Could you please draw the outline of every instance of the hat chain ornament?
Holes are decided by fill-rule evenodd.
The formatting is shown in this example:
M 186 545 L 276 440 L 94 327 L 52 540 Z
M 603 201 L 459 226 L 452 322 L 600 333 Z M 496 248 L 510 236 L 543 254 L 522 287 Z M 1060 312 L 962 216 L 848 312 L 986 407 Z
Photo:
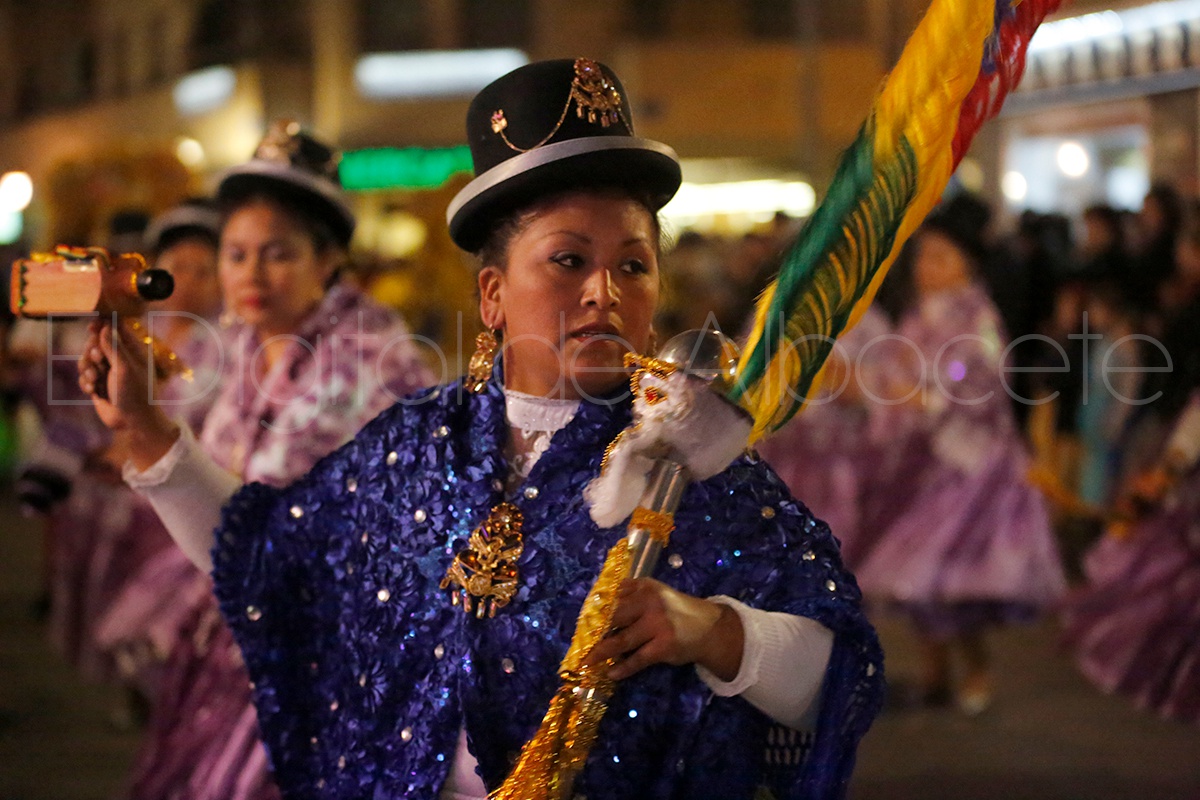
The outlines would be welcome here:
M 619 122 L 624 123 L 626 129 L 632 134 L 632 126 L 621 111 L 621 94 L 596 62 L 581 57 L 574 62 L 574 75 L 567 100 L 559 119 L 547 135 L 529 148 L 523 148 L 512 143 L 505 132 L 509 124 L 502 108 L 497 110 L 491 115 L 491 126 L 494 133 L 498 134 L 509 148 L 520 153 L 528 152 L 544 145 L 557 134 L 566 120 L 573 101 L 576 108 L 576 116 L 593 124 L 598 123 L 605 128 Z
M 281 120 L 272 124 L 255 152 L 255 158 L 282 164 L 292 164 L 301 147 L 297 136 L 300 132 L 300 124 L 292 120 Z
M 338 184 L 338 165 L 342 155 L 304 134 L 300 123 L 294 120 L 284 119 L 273 123 L 255 151 L 254 159 L 282 165 L 302 168 Z

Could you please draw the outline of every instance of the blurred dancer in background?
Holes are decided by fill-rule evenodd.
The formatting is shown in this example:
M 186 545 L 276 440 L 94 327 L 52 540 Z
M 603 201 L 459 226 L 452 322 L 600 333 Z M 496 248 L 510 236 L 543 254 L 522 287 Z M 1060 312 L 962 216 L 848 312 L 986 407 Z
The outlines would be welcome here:
M 217 265 L 221 215 L 213 202 L 197 199 L 185 203 L 155 218 L 146 231 L 147 247 L 154 265 L 170 273 L 174 280 L 174 290 L 171 296 L 152 305 L 149 322 L 150 332 L 173 350 L 190 371 L 188 377 L 160 386 L 157 401 L 168 407 L 177 406 L 191 429 L 198 433 L 219 392 L 218 382 L 226 355 L 220 337 L 219 320 L 222 304 Z
M 1065 636 L 1084 675 L 1105 692 L 1127 695 L 1141 708 L 1188 723 L 1200 723 L 1200 468 L 1200 389 L 1176 417 L 1168 441 L 1156 464 L 1125 489 L 1117 507 L 1120 517 L 1084 561 L 1089 584 L 1067 600 L 1063 614 Z
M 1081 672 L 1104 691 L 1129 695 L 1138 706 L 1163 716 L 1193 723 L 1200 721 L 1200 436 L 1200 225 L 1189 219 L 1176 244 L 1174 274 L 1165 282 L 1162 347 L 1171 357 L 1171 370 L 1149 372 L 1138 397 L 1153 401 L 1137 408 L 1137 420 L 1124 441 L 1126 452 L 1108 532 L 1087 555 L 1084 564 L 1088 585 L 1071 597 L 1063 609 L 1064 638 L 1072 646 Z M 1150 353 L 1151 363 L 1160 363 L 1161 353 Z
M 907 350 L 908 373 L 902 379 L 909 402 L 890 406 L 898 425 L 914 431 L 904 487 L 910 496 L 906 509 L 890 524 L 857 572 L 865 594 L 906 612 L 921 643 L 922 663 L 917 699 L 932 705 L 956 700 L 963 712 L 977 714 L 992 701 L 993 678 L 984 636 L 989 625 L 1028 620 L 1058 599 L 1066 586 L 1041 496 L 1024 478 L 1029 464 L 1000 375 L 1004 337 L 998 313 L 973 274 L 983 251 L 977 232 L 946 216 L 933 216 L 913 240 L 912 302 L 896 330 Z M 952 660 L 954 653 L 963 657 L 964 675 L 955 685 Z
M 230 333 L 221 389 L 204 423 L 199 443 L 210 458 L 242 479 L 282 486 L 305 472 L 394 400 L 434 381 L 398 318 L 337 278 L 354 228 L 354 218 L 336 183 L 336 153 L 291 124 L 273 127 L 251 161 L 226 173 L 217 196 L 223 216 L 219 255 L 219 274 L 226 313 L 237 321 Z M 178 590 L 181 602 L 196 601 L 192 608 L 173 610 L 185 619 L 172 647 L 151 713 L 146 740 L 135 765 L 129 796 L 138 800 L 233 800 L 277 797 L 260 742 L 249 682 L 240 653 L 211 596 L 208 576 L 174 561 L 165 576 L 190 575 Z
M 129 690 L 129 706 L 118 710 L 113 722 L 127 726 L 143 715 L 155 696 L 165 657 L 176 640 L 181 623 L 179 615 L 188 608 L 189 573 L 171 567 L 179 553 L 152 509 L 120 480 L 119 467 L 125 460 L 125 437 L 119 432 L 106 462 L 112 466 L 88 488 L 76 492 L 67 506 L 75 528 L 102 528 L 115 522 L 122 524 L 97 537 L 91 561 L 80 571 L 91 590 L 83 603 L 89 619 L 87 644 Z M 153 265 L 172 274 L 175 288 L 171 296 L 150 306 L 147 329 L 177 355 L 187 371 L 154 388 L 157 400 L 198 436 L 204 419 L 218 394 L 220 374 L 226 354 L 217 323 L 221 302 L 216 263 L 221 218 L 213 203 L 193 199 L 154 218 L 146 232 L 146 248 Z
M 875 421 L 879 415 L 878 393 L 871 388 L 879 381 L 890 342 L 879 339 L 890 333 L 890 324 L 884 312 L 871 305 L 860 322 L 837 341 L 826 365 L 821 390 L 802 412 L 758 447 L 759 454 L 776 470 L 794 496 L 802 499 L 813 513 L 828 523 L 840 542 L 843 561 L 852 570 L 857 569 L 882 528 L 882 517 L 877 512 L 887 493 L 885 467 L 892 462 L 885 451 L 888 440 L 886 427 Z

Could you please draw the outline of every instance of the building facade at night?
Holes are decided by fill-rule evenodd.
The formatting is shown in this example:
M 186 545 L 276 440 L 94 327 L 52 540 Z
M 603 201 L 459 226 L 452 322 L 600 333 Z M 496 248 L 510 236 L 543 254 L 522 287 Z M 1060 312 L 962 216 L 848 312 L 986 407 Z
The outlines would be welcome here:
M 0 73 L 0 171 L 24 170 L 34 178 L 35 198 L 26 216 L 28 235 L 34 244 L 97 236 L 106 216 L 118 207 L 139 206 L 155 212 L 188 191 L 204 191 L 221 169 L 247 158 L 269 120 L 292 117 L 349 151 L 386 148 L 439 150 L 462 147 L 465 105 L 480 81 L 438 89 L 442 71 L 472 68 L 390 60 L 386 56 L 484 52 L 531 60 L 584 55 L 612 64 L 634 99 L 638 132 L 674 145 L 700 182 L 789 174 L 819 186 L 861 121 L 883 74 L 919 16 L 923 3 L 855 0 L 830 13 L 828 4 L 787 0 L 648 0 L 580 5 L 562 0 L 314 0 L 305 3 L 266 0 L 0 0 L 0 54 L 9 68 Z M 380 198 L 377 185 L 358 198 L 364 215 L 363 245 L 375 245 L 371 223 L 394 198 Z
M 632 95 L 638 133 L 670 143 L 685 159 L 685 180 L 699 184 L 777 177 L 821 194 L 840 150 L 851 141 L 881 80 L 924 10 L 924 0 L 828 2 L 813 0 L 643 0 L 582 5 L 564 0 L 49 0 L 37 3 L 0 1 L 0 151 L 0 172 L 23 170 L 33 178 L 34 199 L 24 216 L 25 239 L 34 247 L 61 241 L 96 241 L 112 213 L 132 206 L 154 213 L 190 193 L 207 191 L 221 170 L 248 157 L 269 120 L 292 117 L 346 150 L 345 174 L 363 219 L 358 244 L 401 256 L 423 246 L 435 261 L 454 253 L 436 220 L 464 176 L 462 120 L 469 97 L 487 78 L 524 60 L 585 55 L 612 64 Z M 1155 177 L 1169 177 L 1187 192 L 1199 189 L 1197 132 L 1200 49 L 1200 7 L 1192 0 L 1164 0 L 1153 3 L 1074 3 L 1031 49 L 1029 75 L 997 121 L 978 138 L 960 182 L 1013 211 L 1026 207 L 1073 212 L 1100 199 L 1130 207 Z
M 989 134 L 993 143 L 985 156 L 996 159 L 987 171 L 992 195 L 1013 211 L 1025 208 L 1076 215 L 1089 205 L 1100 202 L 1136 211 L 1152 182 L 1167 182 L 1189 196 L 1200 196 L 1200 4 L 1189 0 L 1167 0 L 1149 3 L 1074 2 L 1066 11 L 1070 15 L 1044 24 L 1030 48 L 1026 76 Z

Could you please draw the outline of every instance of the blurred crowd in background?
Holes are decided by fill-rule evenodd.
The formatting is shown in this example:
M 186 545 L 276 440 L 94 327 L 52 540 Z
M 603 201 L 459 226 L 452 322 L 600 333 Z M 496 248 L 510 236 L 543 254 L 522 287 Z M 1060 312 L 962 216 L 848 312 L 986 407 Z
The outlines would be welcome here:
M 892 676 L 894 704 L 951 705 L 968 714 L 982 713 L 993 701 L 994 684 L 984 632 L 991 626 L 1060 614 L 1085 672 L 1106 690 L 1132 690 L 1140 703 L 1168 716 L 1197 719 L 1195 669 L 1153 678 L 1174 688 L 1145 692 L 1128 670 L 1154 671 L 1142 663 L 1111 675 L 1089 661 L 1089 627 L 1106 614 L 1089 594 L 1105 577 L 1089 573 L 1088 559 L 1175 507 L 1171 496 L 1195 481 L 1193 464 L 1167 465 L 1171 438 L 1200 387 L 1200 205 L 1167 186 L 1155 186 L 1137 213 L 1093 205 L 1078 219 L 1029 211 L 1002 227 L 986 203 L 964 192 L 947 198 L 897 260 L 870 311 L 838 344 L 815 402 L 760 448 L 797 496 L 830 523 L 874 608 L 908 613 L 923 650 L 919 676 Z M 83 322 L 16 320 L 6 304 L 0 334 L 3 399 L 0 440 L 3 475 L 45 538 L 45 591 L 36 605 L 56 646 L 86 677 L 125 685 L 129 702 L 113 712 L 114 725 L 146 725 L 183 636 L 195 643 L 207 586 L 184 580 L 184 561 L 163 558 L 173 547 L 149 511 L 121 483 L 122 452 L 100 424 L 75 379 Z M 664 300 L 655 329 L 661 342 L 682 330 L 715 326 L 737 338 L 748 329 L 755 303 L 805 222 L 782 214 L 751 232 L 728 237 L 688 230 L 671 231 L 662 262 Z M 217 275 L 218 229 L 193 236 L 196 251 L 184 258 L 156 235 L 148 215 L 130 210 L 112 218 L 107 246 L 115 252 L 142 251 L 176 276 L 176 294 L 160 306 L 203 320 L 208 351 L 197 343 L 194 324 L 156 331 L 194 365 L 196 387 L 219 385 L 223 367 L 210 350 L 229 346 Z M 433 374 L 451 380 L 462 363 L 458 347 L 476 332 L 471 293 L 445 298 L 417 283 L 404 267 L 358 251 L 341 277 L 406 317 Z M 188 421 L 199 432 L 209 406 L 184 389 Z M 947 586 L 986 586 L 966 603 Z M 1127 625 L 1165 624 L 1162 614 L 1146 614 Z M 2 255 L 6 265 L 28 254 L 10 246 Z M 1191 530 L 1196 514 L 1188 509 L 1179 525 Z M 1194 555 L 1179 570 L 1200 571 Z M 1200 606 L 1180 612 L 1194 619 Z
M 216 610 L 209 581 L 175 546 L 150 506 L 124 482 L 125 446 L 102 425 L 77 380 L 86 322 L 16 318 L 8 298 L 12 264 L 56 243 L 139 253 L 174 276 L 175 294 L 152 307 L 151 331 L 187 365 L 159 394 L 220 464 L 245 480 L 284 486 L 357 430 L 401 389 L 451 381 L 464 372 L 480 327 L 475 262 L 452 243 L 444 223 L 446 205 L 470 178 L 461 125 L 467 95 L 531 57 L 588 56 L 619 65 L 637 104 L 638 135 L 673 144 L 684 157 L 685 190 L 763 202 L 703 207 L 665 220 L 657 342 L 689 329 L 717 327 L 740 342 L 751 328 L 755 303 L 783 262 L 887 72 L 929 6 L 928 0 L 642 0 L 582 5 L 564 0 L 59 0 L 47 4 L 0 0 L 0 156 L 0 319 L 0 492 L 26 515 L 2 534 L 38 537 L 44 558 L 32 615 L 81 679 L 116 687 L 111 726 L 141 736 L 123 791 L 134 800 L 273 800 L 240 653 Z M 872 304 L 837 341 L 804 409 L 756 448 L 798 499 L 829 524 L 876 620 L 895 614 L 917 654 L 913 675 L 886 668 L 891 712 L 931 709 L 953 722 L 1005 703 L 992 634 L 999 627 L 1043 621 L 1096 691 L 1122 695 L 1148 713 L 1194 726 L 1200 719 L 1200 213 L 1197 119 L 1200 10 L 1186 1 L 1076 2 L 1041 27 L 1019 87 L 961 165 L 942 203 L 898 255 Z M 343 201 L 359 222 L 346 261 L 326 284 L 302 284 L 286 274 L 251 300 L 320 310 L 290 326 L 248 331 L 219 275 L 231 209 L 186 196 L 208 190 L 257 143 L 266 119 L 295 118 L 338 139 Z M 363 375 L 319 359 L 353 350 L 328 342 L 346 333 L 348 309 L 363 309 L 402 346 L 380 349 L 369 403 L 342 402 Z M 310 256 L 331 244 L 328 226 L 288 206 L 245 223 L 255 234 L 280 223 Z M 258 358 L 256 334 L 292 335 L 298 345 Z M 804 196 L 785 205 L 767 196 L 766 185 Z M 499 71 L 472 87 L 456 79 L 479 69 Z M 0 704 L 0 730 L 16 717 Z

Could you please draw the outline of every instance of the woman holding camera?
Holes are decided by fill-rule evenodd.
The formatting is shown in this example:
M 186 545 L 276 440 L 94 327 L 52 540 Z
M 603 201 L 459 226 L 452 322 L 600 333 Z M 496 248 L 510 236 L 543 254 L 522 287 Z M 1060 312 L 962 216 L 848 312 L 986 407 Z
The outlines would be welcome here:
M 197 447 L 213 468 L 237 479 L 284 487 L 345 441 L 383 408 L 432 380 L 401 320 L 338 278 L 354 228 L 354 217 L 336 182 L 336 153 L 292 125 L 280 124 L 270 131 L 252 160 L 225 173 L 216 195 L 222 215 L 218 267 L 226 317 L 232 320 L 218 395 L 204 422 Z M 133 798 L 269 798 L 279 793 L 269 776 L 243 659 L 209 592 L 203 590 L 200 602 L 188 609 L 170 653 L 150 715 L 147 738 L 136 762 L 130 793 Z M 125 384 L 114 383 L 116 406 L 97 400 L 102 419 L 126 434 L 133 464 L 138 463 L 147 431 L 192 442 L 189 430 L 170 419 L 173 407 L 146 402 L 147 387 L 143 384 L 135 401 Z M 135 402 L 148 426 L 140 426 L 116 411 L 117 406 Z M 95 328 L 91 344 L 93 350 L 112 346 L 112 330 Z M 187 588 L 210 578 L 191 567 L 191 578 L 178 589 L 181 599 L 196 595 Z M 136 487 L 154 477 L 126 467 L 126 479 Z M 122 348 L 138 349 L 137 341 L 121 330 Z M 174 504 L 174 512 L 187 516 L 195 512 L 185 504 Z

